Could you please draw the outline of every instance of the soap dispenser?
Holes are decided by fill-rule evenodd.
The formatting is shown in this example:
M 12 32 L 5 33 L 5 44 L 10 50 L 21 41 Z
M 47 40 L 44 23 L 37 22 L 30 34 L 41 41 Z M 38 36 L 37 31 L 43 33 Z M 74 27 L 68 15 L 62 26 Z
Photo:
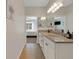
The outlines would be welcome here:
M 69 29 L 66 34 L 66 37 L 69 39 L 71 39 L 71 32 L 70 34 Z

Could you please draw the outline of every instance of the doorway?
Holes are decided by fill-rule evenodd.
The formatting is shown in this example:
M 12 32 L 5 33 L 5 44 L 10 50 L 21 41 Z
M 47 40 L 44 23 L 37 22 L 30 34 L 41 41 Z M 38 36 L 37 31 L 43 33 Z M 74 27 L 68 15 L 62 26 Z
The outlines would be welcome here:
M 37 41 L 37 17 L 31 16 L 27 16 L 26 19 L 26 39 L 27 41 L 25 42 L 30 43 L 36 43 Z

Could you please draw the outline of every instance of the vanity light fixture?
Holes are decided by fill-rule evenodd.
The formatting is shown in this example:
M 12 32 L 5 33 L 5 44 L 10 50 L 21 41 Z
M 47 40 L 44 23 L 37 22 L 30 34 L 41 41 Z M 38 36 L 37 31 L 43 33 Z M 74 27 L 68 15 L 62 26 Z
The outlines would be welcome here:
M 37 17 L 33 16 L 26 16 L 26 18 L 27 20 L 32 19 L 37 19 Z
M 59 8 L 63 6 L 64 5 L 60 2 L 56 2 L 49 8 L 50 9 L 46 12 L 49 13 L 52 11 L 52 13 L 53 13 L 59 9 Z
M 60 17 L 54 17 L 54 19 L 58 19 L 62 17 Z
M 47 18 L 45 17 L 41 17 L 41 20 L 45 20 Z
M 59 8 L 63 6 L 63 4 L 59 2 L 57 6 L 57 7 L 52 10 L 52 13 L 56 12 Z
M 57 7 L 57 3 L 55 3 L 50 7 L 52 8 L 48 8 L 50 9 L 46 12 L 49 13 L 56 7 Z

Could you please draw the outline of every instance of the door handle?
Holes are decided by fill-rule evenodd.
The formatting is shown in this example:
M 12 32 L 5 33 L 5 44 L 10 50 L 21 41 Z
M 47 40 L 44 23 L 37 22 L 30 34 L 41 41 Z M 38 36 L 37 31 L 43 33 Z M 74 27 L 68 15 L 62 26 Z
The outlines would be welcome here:
M 45 43 L 46 46 L 49 46 L 47 45 L 49 44 Z

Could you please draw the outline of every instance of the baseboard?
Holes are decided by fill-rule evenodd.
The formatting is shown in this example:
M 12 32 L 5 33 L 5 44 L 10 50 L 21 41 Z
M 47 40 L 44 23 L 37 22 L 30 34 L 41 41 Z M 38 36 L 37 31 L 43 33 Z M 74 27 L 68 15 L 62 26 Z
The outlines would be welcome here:
M 26 44 L 26 42 L 25 42 L 22 47 L 22 48 L 19 53 L 17 59 L 20 59 L 21 54 Z

